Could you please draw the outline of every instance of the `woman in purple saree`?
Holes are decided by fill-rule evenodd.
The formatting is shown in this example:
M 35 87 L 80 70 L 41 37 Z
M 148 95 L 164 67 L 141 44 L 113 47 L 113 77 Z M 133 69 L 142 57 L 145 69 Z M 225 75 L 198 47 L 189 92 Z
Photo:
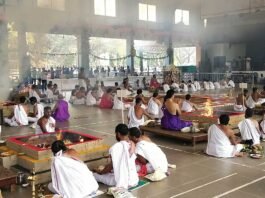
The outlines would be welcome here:
M 68 104 L 64 99 L 63 101 L 63 96 L 60 94 L 59 94 L 57 103 L 56 104 L 53 110 L 53 114 L 52 117 L 57 121 L 66 121 L 68 120 L 70 116 L 68 110 Z
M 192 122 L 190 122 L 184 121 L 179 118 L 179 115 L 181 115 L 181 111 L 178 104 L 174 101 L 174 91 L 172 90 L 168 90 L 164 100 L 164 104 L 162 108 L 163 114 L 164 114 L 161 120 L 161 124 L 163 128 L 171 130 L 180 131 L 183 129 L 183 128 L 192 126 Z

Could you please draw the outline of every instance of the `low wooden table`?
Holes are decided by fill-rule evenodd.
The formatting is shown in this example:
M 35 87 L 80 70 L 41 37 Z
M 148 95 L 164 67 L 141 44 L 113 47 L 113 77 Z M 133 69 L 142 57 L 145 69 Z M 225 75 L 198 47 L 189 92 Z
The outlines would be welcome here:
M 17 175 L 16 173 L 7 169 L 3 167 L 0 167 L 0 188 L 9 188 L 12 192 L 12 186 L 16 185 L 16 181 Z
M 158 125 L 153 127 L 144 126 L 140 126 L 140 129 L 144 132 L 152 133 L 155 134 L 164 136 L 171 137 L 181 140 L 182 140 L 193 143 L 192 144 L 192 146 L 195 146 L 197 142 L 201 142 L 209 140 L 208 139 L 208 135 L 206 132 L 190 133 L 184 133 L 177 131 L 167 130 L 162 128 L 161 125 Z

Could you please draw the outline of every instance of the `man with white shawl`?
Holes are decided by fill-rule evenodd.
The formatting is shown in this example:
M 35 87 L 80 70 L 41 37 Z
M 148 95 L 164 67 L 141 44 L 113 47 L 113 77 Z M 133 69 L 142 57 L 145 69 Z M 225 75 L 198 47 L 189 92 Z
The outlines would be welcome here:
M 25 96 L 21 96 L 19 100 L 20 100 L 20 104 L 15 105 L 14 108 L 14 114 L 12 118 L 5 118 L 4 121 L 6 123 L 10 126 L 23 126 L 28 125 L 28 107 L 29 106 L 25 105 L 26 98 Z
M 153 95 L 152 99 L 151 97 L 148 103 L 147 111 L 148 113 L 156 118 L 159 118 L 160 110 L 162 106 L 161 102 L 158 99 L 158 92 L 154 92 Z
M 171 88 L 175 91 L 179 92 L 180 89 L 179 84 L 175 83 L 177 82 L 172 81 Z
M 233 88 L 235 88 L 235 84 L 233 80 L 231 78 L 228 83 L 228 87 Z
M 246 89 L 244 89 L 243 92 L 243 94 L 241 93 L 240 92 L 236 98 L 234 106 L 234 110 L 240 112 L 244 112 L 246 109 L 246 99 L 248 94 L 248 90 Z
M 142 99 L 138 97 L 138 98 L 135 99 L 135 105 L 130 108 L 128 114 L 127 119 L 128 117 L 128 127 L 130 128 L 134 127 L 138 127 L 144 124 L 144 115 L 145 115 L 150 118 L 152 117 L 143 109 L 142 104 Z
M 240 142 L 236 140 L 236 139 L 233 131 L 227 126 L 229 122 L 229 116 L 225 114 L 224 114 L 219 117 L 219 120 L 220 124 L 214 124 L 209 127 L 208 132 L 208 141 L 206 151 L 207 154 L 212 156 L 224 158 L 234 157 L 238 156 L 242 156 L 242 153 L 239 152 L 243 149 L 243 144 L 237 144 Z
M 168 171 L 168 163 L 167 158 L 163 151 L 154 143 L 145 139 L 146 138 L 142 138 L 141 132 L 138 128 L 134 127 L 134 128 L 129 129 L 129 137 L 136 145 L 135 152 L 137 156 L 137 161 L 136 159 L 138 174 L 141 168 L 143 172 L 143 170 L 142 166 L 144 166 L 146 171 L 145 170 L 146 174 L 153 173 L 154 171 L 159 170 L 163 172 L 163 173 L 167 173 Z
M 241 135 L 242 140 L 244 140 L 247 144 L 254 145 L 259 145 L 260 143 L 260 137 L 261 137 L 259 129 L 259 125 L 257 121 L 252 118 L 253 114 L 253 110 L 249 108 L 247 108 L 245 112 L 245 119 L 238 124 L 238 125 Z
M 47 106 L 44 109 L 44 115 L 38 120 L 36 125 L 35 134 L 37 134 L 50 133 L 55 132 L 55 128 L 56 122 L 54 118 L 52 116 L 51 118 L 52 112 L 51 107 Z
M 93 96 L 92 92 L 95 92 L 95 90 L 90 90 L 87 95 L 86 98 L 86 105 L 88 106 L 92 106 L 97 105 L 97 101 L 95 97 Z
M 170 86 L 166 83 L 163 84 L 163 89 L 165 93 L 169 90 L 170 90 Z
M 253 109 L 256 105 L 260 105 L 264 102 L 265 96 L 264 96 L 258 92 L 257 86 L 256 88 L 255 86 L 252 90 L 252 94 L 247 98 L 246 103 L 247 107 Z
M 199 81 L 198 82 L 196 78 L 194 81 L 194 83 L 196 90 L 200 90 L 201 88 Z
M 55 158 L 52 159 L 51 168 L 52 183 L 49 184 L 48 187 L 52 192 L 65 198 L 86 198 L 91 196 L 95 194 L 99 186 L 94 177 L 92 172 L 88 168 L 86 164 L 81 161 L 78 157 L 78 153 L 72 149 L 67 149 L 62 140 L 58 140 L 53 143 L 51 148 Z
M 186 112 L 191 112 L 198 109 L 196 107 L 193 103 L 190 102 L 191 96 L 192 95 L 188 94 L 185 96 L 185 99 L 182 103 L 181 107 L 181 111 Z
M 209 81 L 209 89 L 214 90 L 215 88 L 214 83 L 211 81 Z
M 210 88 L 209 83 L 206 81 L 203 82 L 204 88 L 205 90 L 209 90 Z
M 135 152 L 135 146 L 133 142 L 129 140 L 128 133 L 128 127 L 124 124 L 118 124 L 115 129 L 116 136 L 117 142 L 111 147 L 109 151 L 111 162 L 105 166 L 103 170 L 95 170 L 94 176 L 98 182 L 100 182 L 109 186 L 113 186 L 120 187 L 126 189 L 138 185 L 139 179 L 137 173 L 135 162 L 136 157 Z
M 215 89 L 220 89 L 221 88 L 220 83 L 216 81 L 215 83 L 214 81 L 214 85 Z

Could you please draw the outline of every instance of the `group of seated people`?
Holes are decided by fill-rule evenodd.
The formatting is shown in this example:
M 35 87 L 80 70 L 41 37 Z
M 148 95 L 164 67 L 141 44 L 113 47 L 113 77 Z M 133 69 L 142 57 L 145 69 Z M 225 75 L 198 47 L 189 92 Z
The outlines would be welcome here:
M 29 103 L 27 103 L 27 99 L 24 95 L 20 97 L 20 101 L 18 104 L 14 105 L 13 112 L 9 117 L 4 119 L 5 123 L 9 125 L 10 126 L 26 126 L 30 124 L 28 123 L 32 123 L 31 127 L 36 129 L 36 133 L 41 133 L 54 132 L 55 130 L 55 121 L 66 121 L 68 120 L 70 116 L 68 110 L 68 103 L 64 100 L 63 95 L 59 94 L 58 99 L 52 110 L 48 105 L 44 108 L 42 104 L 37 101 L 37 98 L 33 96 L 29 98 Z
M 240 132 L 241 138 L 235 136 L 235 134 L 232 129 L 228 126 L 229 122 L 229 115 L 224 114 L 219 117 L 219 124 L 214 124 L 209 127 L 208 132 L 208 142 L 206 152 L 207 154 L 212 156 L 225 158 L 230 157 L 241 156 L 244 154 L 240 151 L 243 149 L 243 144 L 251 146 L 260 146 L 260 142 L 265 136 L 265 114 L 263 115 L 263 119 L 259 122 L 253 118 L 253 109 L 247 108 L 245 112 L 245 119 L 241 121 L 238 125 Z
M 96 193 L 99 187 L 98 182 L 111 186 L 127 189 L 138 185 L 139 180 L 139 176 L 144 176 L 150 173 L 153 173 L 158 171 L 166 177 L 168 173 L 168 162 L 166 156 L 163 151 L 137 128 L 128 129 L 127 125 L 123 124 L 118 124 L 115 129 L 115 133 L 117 142 L 109 150 L 109 158 L 110 162 L 104 166 L 96 169 L 91 172 L 83 161 L 79 158 L 78 154 L 75 150 L 67 148 L 62 141 L 55 141 L 52 145 L 52 151 L 54 155 L 51 166 L 52 183 L 49 184 L 49 189 L 54 193 L 68 197 L 89 197 Z
M 234 106 L 234 110 L 236 111 L 243 112 L 247 109 L 245 108 L 250 108 L 252 109 L 256 107 L 258 105 L 265 105 L 265 85 L 260 93 L 257 87 L 253 87 L 252 90 L 252 92 L 249 96 L 248 94 L 248 90 L 246 89 L 243 90 L 243 93 L 239 93 L 236 98 Z

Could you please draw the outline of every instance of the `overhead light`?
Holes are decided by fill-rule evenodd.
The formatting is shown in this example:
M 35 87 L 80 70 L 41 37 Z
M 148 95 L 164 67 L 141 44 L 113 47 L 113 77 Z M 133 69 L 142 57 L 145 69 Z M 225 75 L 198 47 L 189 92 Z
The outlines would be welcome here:
M 205 19 L 203 20 L 204 26 L 205 29 L 207 26 L 207 19 Z

